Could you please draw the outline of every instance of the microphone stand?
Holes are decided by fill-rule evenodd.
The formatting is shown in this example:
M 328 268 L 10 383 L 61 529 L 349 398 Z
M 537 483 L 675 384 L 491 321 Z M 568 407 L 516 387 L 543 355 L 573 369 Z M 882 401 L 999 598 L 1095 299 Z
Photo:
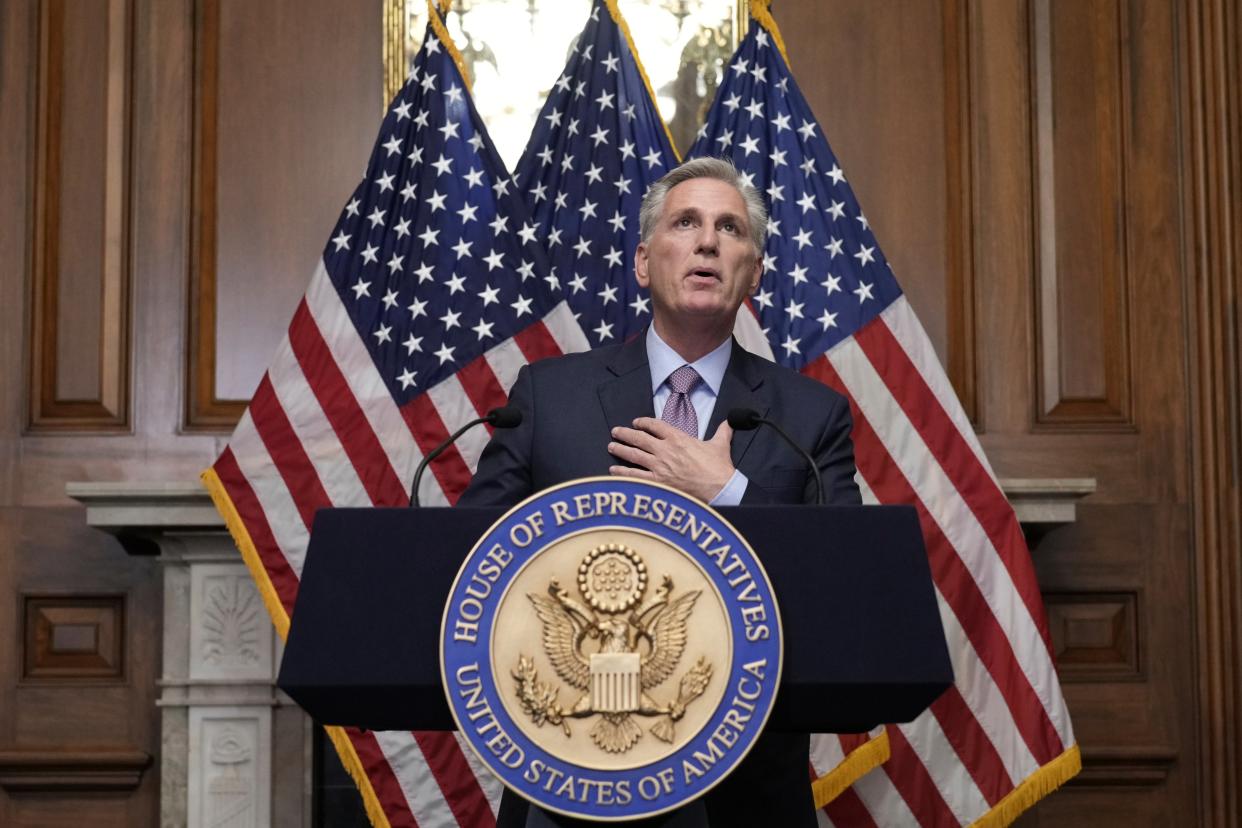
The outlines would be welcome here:
M 458 438 L 467 431 L 478 425 L 488 422 L 488 417 L 480 417 L 469 422 L 458 429 L 439 445 L 424 457 L 417 468 L 413 481 L 409 504 L 410 508 L 420 508 L 418 489 L 421 479 L 430 463 L 455 443 Z
M 409 503 L 410 508 L 420 507 L 418 490 L 421 479 L 429 464 L 455 443 L 457 439 L 469 430 L 481 424 L 487 423 L 496 428 L 513 428 L 521 424 L 523 418 L 521 410 L 513 406 L 504 406 L 490 410 L 485 416 L 470 421 L 459 428 L 424 457 L 417 468 L 413 480 Z

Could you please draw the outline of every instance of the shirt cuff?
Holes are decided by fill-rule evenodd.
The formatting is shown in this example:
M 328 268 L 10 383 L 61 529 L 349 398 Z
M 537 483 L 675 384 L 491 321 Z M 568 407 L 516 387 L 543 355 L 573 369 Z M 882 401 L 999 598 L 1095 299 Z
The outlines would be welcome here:
M 744 474 L 735 469 L 733 474 L 725 485 L 712 499 L 708 504 L 712 506 L 736 506 L 740 504 L 747 488 L 748 480 Z

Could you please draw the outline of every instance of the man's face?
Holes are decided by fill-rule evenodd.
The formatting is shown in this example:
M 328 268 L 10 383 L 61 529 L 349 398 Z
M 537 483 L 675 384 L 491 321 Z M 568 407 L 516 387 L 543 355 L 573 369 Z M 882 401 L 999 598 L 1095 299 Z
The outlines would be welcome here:
M 743 300 L 755 290 L 761 274 L 760 261 L 752 243 L 745 204 L 739 192 L 731 185 L 712 178 L 696 178 L 678 184 L 668 192 L 660 216 L 648 242 L 639 244 L 636 259 L 636 275 L 639 285 L 650 290 L 656 317 L 669 323 L 693 325 L 707 321 L 714 321 L 730 327 Z

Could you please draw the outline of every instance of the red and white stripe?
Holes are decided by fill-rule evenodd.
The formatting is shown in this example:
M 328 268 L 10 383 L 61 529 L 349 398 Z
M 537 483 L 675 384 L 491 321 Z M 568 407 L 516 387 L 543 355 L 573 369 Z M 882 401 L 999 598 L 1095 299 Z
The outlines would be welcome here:
M 857 751 L 862 750 L 885 733 L 885 726 L 880 726 L 867 733 L 849 734 L 810 734 L 810 768 L 812 780 L 819 780 L 841 770 L 841 766 Z M 848 771 L 856 775 L 867 772 L 867 768 L 863 767 Z M 835 784 L 846 785 L 849 781 L 843 781 Z
M 872 738 L 882 732 L 883 728 L 878 728 L 870 734 L 812 734 L 810 740 L 810 764 L 815 777 L 822 777 L 831 772 L 847 759 L 850 753 L 868 742 Z
M 774 361 L 774 353 L 757 317 L 756 313 L 749 300 L 744 307 L 744 311 L 736 315 L 733 335 L 740 345 L 753 354 Z
M 870 734 L 812 734 L 810 741 L 810 765 L 814 778 L 821 778 L 830 774 L 844 762 L 854 750 L 859 749 L 882 732 L 882 728 L 878 728 Z M 748 303 L 744 312 L 739 312 L 736 318 L 733 335 L 744 348 L 756 355 L 774 362 L 774 353 L 769 342 L 762 329 L 753 307 Z M 864 495 L 868 494 L 864 487 Z
M 1052 660 L 1041 598 L 1021 531 L 923 329 L 903 296 L 862 329 L 804 368 L 804 372 L 848 396 L 854 418 L 854 450 L 865 501 L 914 504 L 922 526 L 944 629 L 955 673 L 955 685 L 913 723 L 888 727 L 891 759 L 825 808 L 819 819 L 824 825 L 967 825 L 986 814 L 1021 783 L 1075 744 L 1072 729 Z
M 397 406 L 321 263 L 265 376 L 215 469 L 248 531 L 286 614 L 291 613 L 315 511 L 321 507 L 402 505 L 409 499 L 409 482 L 423 455 L 460 425 L 503 403 L 521 365 L 540 358 L 589 348 L 587 341 L 564 302 L 512 339 L 500 343 L 452 376 L 405 406 Z M 345 731 L 391 826 L 485 826 L 493 824 L 502 788 L 453 733 L 361 732 Z M 475 466 L 488 435 L 475 430 L 433 464 L 420 492 L 423 503 L 448 504 L 456 501 Z

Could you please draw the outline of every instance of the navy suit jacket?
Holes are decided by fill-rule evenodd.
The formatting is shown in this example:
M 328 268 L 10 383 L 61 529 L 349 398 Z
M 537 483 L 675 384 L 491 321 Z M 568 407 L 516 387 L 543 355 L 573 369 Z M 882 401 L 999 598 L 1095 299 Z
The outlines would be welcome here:
M 644 338 L 641 334 L 627 343 L 524 365 L 510 391 L 509 402 L 524 413 L 518 428 L 496 430 L 481 457 L 477 471 L 459 505 L 508 507 L 545 488 L 580 477 L 608 474 L 608 468 L 621 462 L 606 451 L 612 426 L 631 426 L 635 417 L 654 416 L 652 387 Z M 796 442 L 811 453 L 822 473 L 826 502 L 837 506 L 862 503 L 855 481 L 850 412 L 846 399 L 822 384 L 749 353 L 735 341 L 707 430 L 709 438 L 733 407 L 751 408 L 781 424 Z M 809 780 L 807 734 L 764 732 L 735 771 L 706 796 L 707 817 L 711 826 L 816 826 Z M 732 463 L 749 478 L 742 504 L 814 503 L 814 483 L 803 459 L 768 427 L 734 434 L 731 445 Z M 501 828 L 525 825 L 526 803 L 506 793 L 499 818 Z M 560 825 L 578 824 L 574 820 L 548 815 Z M 640 824 L 661 825 L 666 819 L 653 818 Z
M 654 417 L 652 389 L 644 338 L 641 334 L 627 343 L 524 365 L 510 391 L 509 402 L 523 412 L 523 423 L 515 429 L 496 430 L 480 459 L 478 470 L 459 503 L 475 506 L 509 506 L 538 491 L 575 478 L 608 474 L 609 466 L 621 463 L 606 451 L 612 426 L 631 426 L 635 417 Z M 705 435 L 710 437 L 732 408 L 748 407 L 777 422 L 814 457 L 823 477 L 826 503 L 844 505 L 861 503 L 854 477 L 850 411 L 846 399 L 824 385 L 746 351 L 735 341 Z M 731 446 L 732 462 L 749 479 L 742 504 L 814 502 L 814 484 L 804 460 L 767 427 L 734 434 Z

